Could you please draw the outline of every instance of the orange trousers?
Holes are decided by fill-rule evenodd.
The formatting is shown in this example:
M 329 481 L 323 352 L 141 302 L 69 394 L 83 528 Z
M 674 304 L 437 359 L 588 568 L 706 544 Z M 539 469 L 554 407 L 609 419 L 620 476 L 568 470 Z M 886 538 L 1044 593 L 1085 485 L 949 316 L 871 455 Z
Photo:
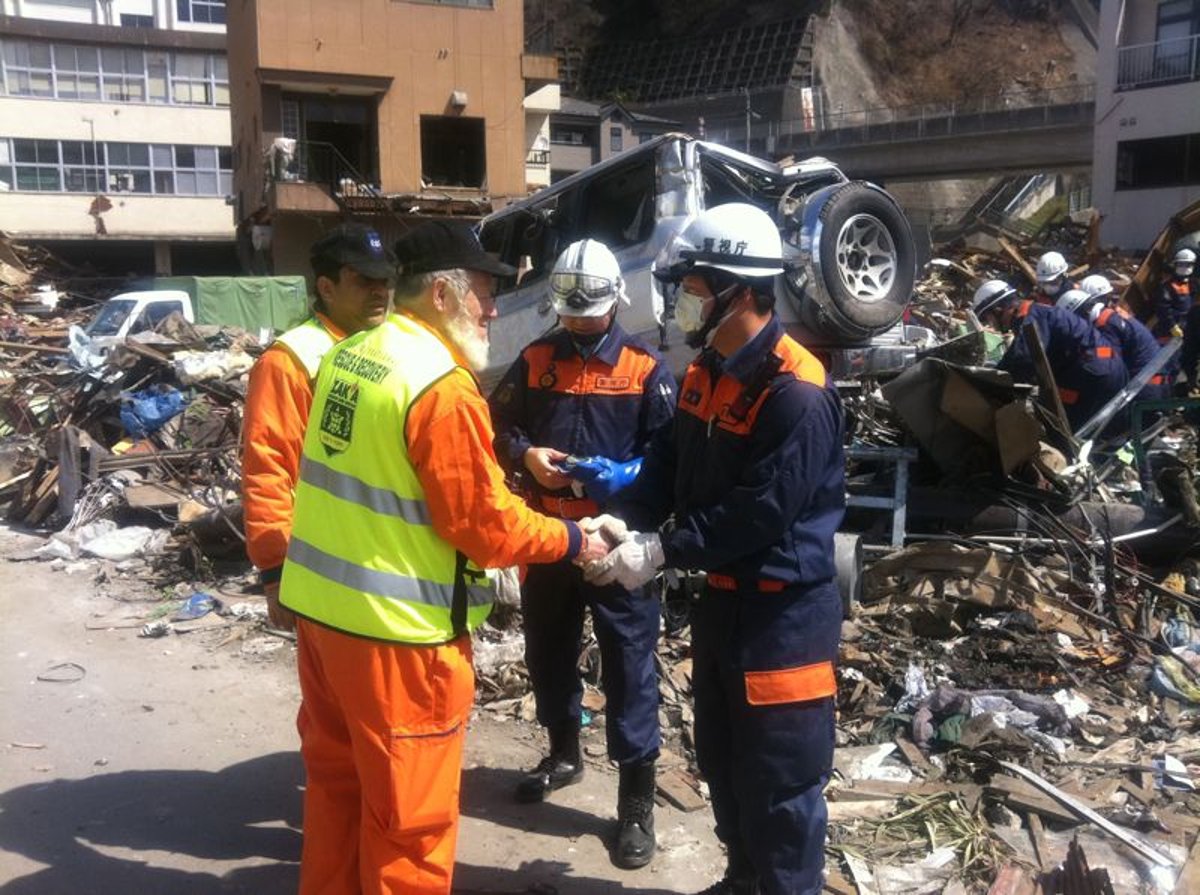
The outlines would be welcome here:
M 297 623 L 299 672 L 302 700 L 297 722 L 307 777 L 300 887 L 300 895 L 448 895 L 451 889 L 458 826 L 461 759 L 467 721 L 474 697 L 474 676 L 469 635 L 442 646 L 415 646 L 380 642 L 344 634 L 299 617 Z

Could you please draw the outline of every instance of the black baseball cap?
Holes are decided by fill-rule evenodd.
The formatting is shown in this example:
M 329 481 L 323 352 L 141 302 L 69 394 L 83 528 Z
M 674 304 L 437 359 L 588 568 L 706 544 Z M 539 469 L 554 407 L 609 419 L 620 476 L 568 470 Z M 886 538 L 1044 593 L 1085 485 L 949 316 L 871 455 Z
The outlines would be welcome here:
M 403 276 L 457 269 L 471 270 L 499 276 L 510 276 L 516 273 L 516 268 L 502 262 L 484 250 L 472 227 L 462 223 L 437 220 L 424 223 L 403 236 L 395 243 L 394 250 L 399 266 L 399 273 Z
M 385 280 L 394 278 L 396 271 L 396 261 L 393 255 L 384 248 L 383 241 L 377 231 L 365 225 L 354 223 L 345 223 L 335 227 L 313 245 L 310 251 L 310 259 L 314 267 L 324 260 L 340 266 L 348 266 L 367 278 Z

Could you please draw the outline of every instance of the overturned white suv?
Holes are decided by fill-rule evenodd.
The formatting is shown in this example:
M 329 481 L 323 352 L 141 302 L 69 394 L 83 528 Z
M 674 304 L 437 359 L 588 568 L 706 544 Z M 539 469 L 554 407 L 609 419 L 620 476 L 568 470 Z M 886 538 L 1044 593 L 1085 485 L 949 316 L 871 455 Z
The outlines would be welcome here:
M 850 180 L 831 162 L 819 157 L 783 166 L 680 134 L 667 134 L 624 152 L 492 214 L 482 222 L 480 234 L 484 247 L 520 270 L 518 276 L 498 284 L 500 318 L 491 326 L 491 373 L 500 373 L 527 343 L 551 326 L 548 275 L 560 250 L 584 237 L 602 240 L 614 252 L 622 268 L 631 305 L 618 313 L 623 328 L 662 347 L 676 373 L 694 356 L 672 322 L 673 294 L 650 274 L 661 250 L 704 208 L 731 202 L 749 202 L 766 210 L 777 223 L 783 238 L 787 271 L 776 280 L 777 311 L 794 336 L 829 359 L 837 377 L 851 376 L 878 365 L 871 357 L 881 349 L 893 358 L 905 339 L 905 328 L 897 325 L 909 303 L 916 274 L 916 252 L 910 225 L 896 201 L 883 189 L 867 182 Z

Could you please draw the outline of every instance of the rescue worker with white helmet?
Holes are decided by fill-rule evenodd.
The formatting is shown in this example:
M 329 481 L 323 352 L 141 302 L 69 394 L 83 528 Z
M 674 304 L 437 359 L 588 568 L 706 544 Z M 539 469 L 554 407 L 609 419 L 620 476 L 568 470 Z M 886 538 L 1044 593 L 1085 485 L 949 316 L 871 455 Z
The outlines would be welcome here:
M 1135 378 L 1153 359 L 1160 347 L 1146 326 L 1122 309 L 1107 306 L 1104 299 L 1112 290 L 1108 280 L 1098 274 L 1086 278 L 1081 285 L 1092 287 L 1068 291 L 1058 302 L 1058 306 L 1078 315 L 1093 324 L 1109 342 L 1116 347 L 1131 379 Z M 1153 377 L 1138 394 L 1138 400 L 1152 400 L 1168 397 L 1164 376 L 1160 373 Z
M 573 521 L 596 516 L 611 497 L 636 476 L 649 441 L 658 431 L 669 428 L 674 411 L 674 380 L 656 351 L 623 331 L 616 318 L 619 305 L 628 302 L 619 263 L 604 243 L 588 238 L 569 245 L 556 260 L 548 285 L 560 327 L 526 347 L 501 381 L 491 399 L 498 457 L 509 470 L 530 476 L 531 502 L 541 511 Z M 518 783 L 516 798 L 524 802 L 540 802 L 554 789 L 577 782 L 584 774 L 580 745 L 582 683 L 577 669 L 585 610 L 590 610 L 600 650 L 609 757 L 619 765 L 618 823 L 613 850 L 613 862 L 626 869 L 647 865 L 655 849 L 653 814 L 656 759 L 659 751 L 658 686 L 654 657 L 660 621 L 660 602 L 642 587 L 588 584 L 573 563 L 531 566 L 521 589 L 527 663 L 535 696 L 538 721 L 549 730 L 550 753 Z
M 1168 276 L 1164 278 L 1144 320 L 1160 345 L 1166 345 L 1173 336 L 1182 335 L 1186 338 L 1189 312 L 1193 305 L 1195 293 L 1191 279 L 1195 271 L 1196 255 L 1194 249 L 1182 248 L 1175 252 L 1169 266 Z M 1163 370 L 1168 378 L 1168 386 L 1173 385 L 1182 364 L 1194 366 L 1190 359 L 1194 353 L 1191 346 L 1185 345 L 1185 350 Z M 1195 371 L 1189 375 L 1189 381 L 1194 381 Z
M 989 280 L 977 288 L 971 308 L 981 322 L 1000 332 L 1011 332 L 1014 338 L 997 366 L 1021 382 L 1034 383 L 1038 381 L 1033 358 L 1022 331 L 1026 325 L 1034 327 L 1044 348 L 1069 423 L 1075 431 L 1124 387 L 1129 376 L 1116 346 L 1099 331 L 1065 306 L 1082 307 L 1089 297 L 1082 291 L 1072 292 L 1062 306 L 1049 306 L 1036 303 L 1032 298 L 1021 300 L 1014 289 L 1003 280 Z
M 636 481 L 617 497 L 614 518 L 597 520 L 602 530 L 620 542 L 608 559 L 584 567 L 587 578 L 638 587 L 664 566 L 705 571 L 708 579 L 692 616 L 696 751 L 699 768 L 710 788 L 717 835 L 728 851 L 727 875 L 705 891 L 710 895 L 807 895 L 821 891 L 827 814 L 822 792 L 830 774 L 834 741 L 835 672 L 842 614 L 835 578 L 833 537 L 844 515 L 843 412 L 837 391 L 819 360 L 786 334 L 774 311 L 774 280 L 784 269 L 782 240 L 768 213 L 747 203 L 729 203 L 699 213 L 656 265 L 655 276 L 679 287 L 674 317 L 692 345 L 703 348 L 682 380 L 674 426 L 659 431 Z
M 1101 274 L 1090 274 L 1080 282 L 1079 288 L 1093 298 L 1101 300 L 1104 305 L 1115 305 L 1118 297 L 1110 281 Z
M 1056 251 L 1048 251 L 1039 258 L 1035 269 L 1036 286 L 1031 298 L 1043 305 L 1052 305 L 1068 290 L 1077 286 L 1068 280 L 1067 276 L 1069 269 L 1068 263 L 1062 254 Z

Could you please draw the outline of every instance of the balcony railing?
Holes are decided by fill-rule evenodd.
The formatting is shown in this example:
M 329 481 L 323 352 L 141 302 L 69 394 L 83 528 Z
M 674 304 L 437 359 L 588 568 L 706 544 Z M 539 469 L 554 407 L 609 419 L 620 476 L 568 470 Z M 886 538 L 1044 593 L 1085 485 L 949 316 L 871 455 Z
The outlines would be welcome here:
M 1120 91 L 1200 80 L 1200 33 L 1188 37 L 1172 39 L 1120 48 L 1118 52 L 1116 89 Z
M 550 162 L 550 150 L 542 149 L 530 150 L 526 159 L 526 166 L 541 167 L 549 166 Z

